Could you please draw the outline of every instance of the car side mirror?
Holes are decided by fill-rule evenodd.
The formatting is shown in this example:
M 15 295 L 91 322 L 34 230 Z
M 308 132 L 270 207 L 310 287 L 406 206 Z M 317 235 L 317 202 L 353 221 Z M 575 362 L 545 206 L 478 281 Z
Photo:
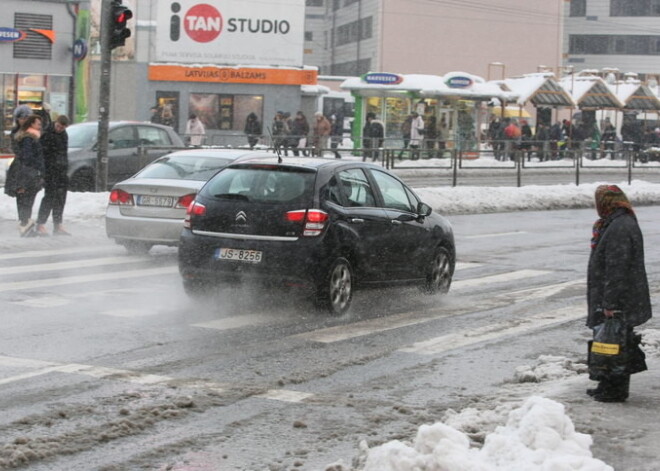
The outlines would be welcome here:
M 421 202 L 418 205 L 417 209 L 417 213 L 421 216 L 425 217 L 431 215 L 432 211 L 432 209 L 428 204 Z

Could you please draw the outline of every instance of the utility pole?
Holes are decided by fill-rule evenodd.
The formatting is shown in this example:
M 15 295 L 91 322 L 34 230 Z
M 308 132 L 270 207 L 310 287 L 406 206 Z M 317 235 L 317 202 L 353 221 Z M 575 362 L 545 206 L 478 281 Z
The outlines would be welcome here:
M 101 7 L 101 73 L 99 91 L 99 114 L 97 148 L 96 183 L 95 187 L 97 192 L 106 191 L 107 187 L 108 145 L 109 112 L 110 98 L 111 56 L 110 42 L 112 33 L 113 25 L 111 21 L 111 0 L 102 0 Z

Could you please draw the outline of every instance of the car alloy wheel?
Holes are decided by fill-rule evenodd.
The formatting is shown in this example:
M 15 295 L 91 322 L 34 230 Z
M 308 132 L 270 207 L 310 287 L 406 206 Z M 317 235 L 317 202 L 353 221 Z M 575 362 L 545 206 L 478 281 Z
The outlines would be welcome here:
M 435 252 L 426 276 L 426 280 L 423 286 L 423 291 L 429 294 L 444 293 L 448 293 L 452 278 L 449 253 L 445 247 L 438 247 Z
M 328 273 L 326 280 L 318 293 L 317 302 L 323 308 L 329 311 L 330 313 L 339 315 L 345 313 L 349 308 L 352 300 L 353 290 L 353 285 L 351 267 L 349 262 L 344 258 L 338 258 L 332 265 Z

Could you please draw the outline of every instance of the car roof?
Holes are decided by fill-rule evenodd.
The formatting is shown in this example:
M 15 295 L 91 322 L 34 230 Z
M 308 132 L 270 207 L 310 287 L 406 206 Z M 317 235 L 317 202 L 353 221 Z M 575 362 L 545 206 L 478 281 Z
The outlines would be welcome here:
M 142 121 L 122 120 L 117 121 L 109 121 L 109 127 L 115 127 L 120 125 L 135 124 L 150 126 L 166 129 L 170 127 L 159 124 Z M 70 126 L 84 126 L 89 127 L 93 126 L 98 127 L 98 121 L 86 121 L 88 122 L 75 123 Z
M 235 159 L 267 157 L 269 155 L 264 151 L 257 151 L 246 149 L 231 149 L 209 148 L 195 148 L 193 149 L 188 149 L 175 151 L 167 154 L 164 156 L 182 156 L 205 157 L 230 158 L 235 158 Z
M 303 157 L 282 157 L 280 162 L 278 162 L 278 156 L 273 153 L 266 157 L 259 157 L 252 159 L 248 162 L 237 162 L 229 166 L 239 166 L 267 164 L 276 164 L 285 167 L 297 167 L 318 170 L 322 168 L 334 168 L 347 165 L 352 165 L 364 167 L 383 169 L 381 166 L 369 163 L 352 161 L 347 161 L 333 158 Z

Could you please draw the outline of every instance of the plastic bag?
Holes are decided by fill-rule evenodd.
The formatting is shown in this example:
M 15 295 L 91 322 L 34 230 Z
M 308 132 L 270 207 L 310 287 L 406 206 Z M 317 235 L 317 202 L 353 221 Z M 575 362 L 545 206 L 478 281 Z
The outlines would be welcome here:
M 601 380 L 606 377 L 630 374 L 628 371 L 629 353 L 629 346 L 630 342 L 628 338 L 632 331 L 628 329 L 624 322 L 618 317 L 605 318 L 605 322 L 594 328 L 594 340 L 590 342 L 588 364 L 590 379 L 595 380 Z

